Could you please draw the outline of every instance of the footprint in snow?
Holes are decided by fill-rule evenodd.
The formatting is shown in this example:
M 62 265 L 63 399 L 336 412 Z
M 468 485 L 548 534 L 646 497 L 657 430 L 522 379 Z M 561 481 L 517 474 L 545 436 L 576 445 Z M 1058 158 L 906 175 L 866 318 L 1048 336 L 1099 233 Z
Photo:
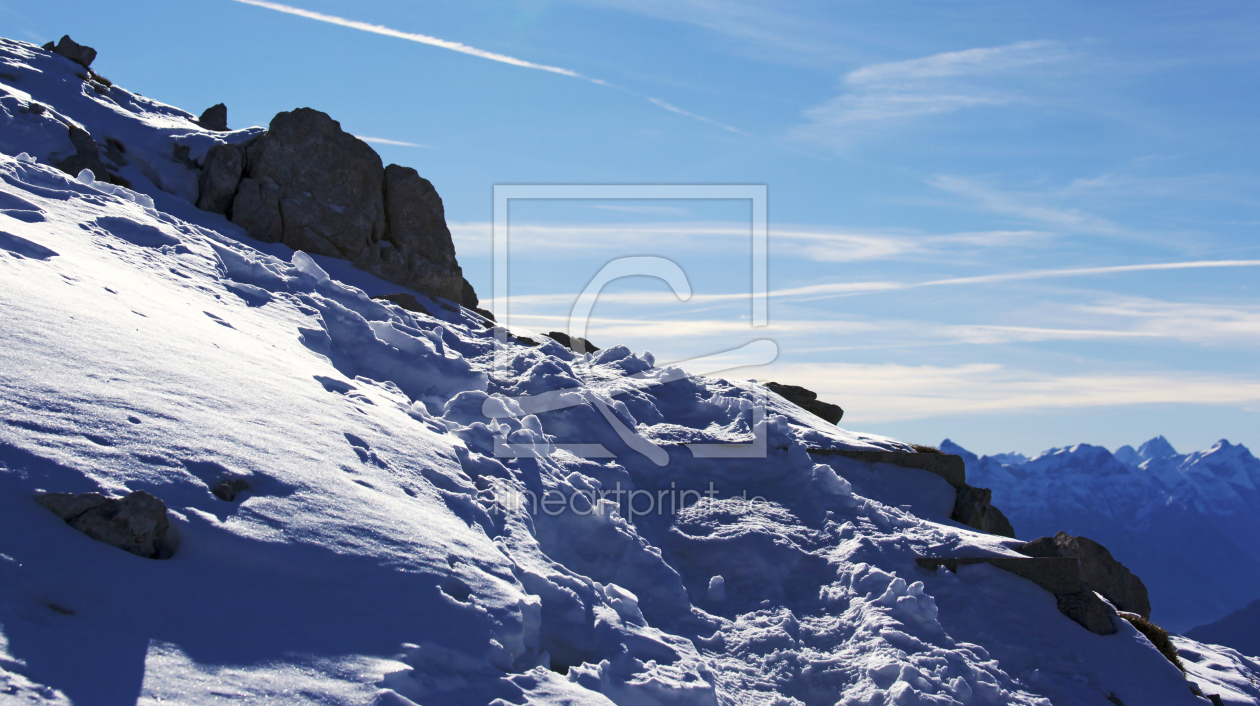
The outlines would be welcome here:
M 358 436 L 349 432 L 345 432 L 344 436 L 352 447 L 362 463 L 375 465 L 382 468 L 388 468 L 388 464 L 376 454 L 364 440 Z

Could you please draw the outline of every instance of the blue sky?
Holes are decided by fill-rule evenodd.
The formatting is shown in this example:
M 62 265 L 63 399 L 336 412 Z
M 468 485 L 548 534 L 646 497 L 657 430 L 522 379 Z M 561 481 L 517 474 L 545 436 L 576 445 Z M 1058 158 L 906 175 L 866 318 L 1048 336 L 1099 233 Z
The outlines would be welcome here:
M 276 112 L 306 105 L 325 110 L 355 134 L 370 138 L 385 160 L 415 167 L 440 189 L 465 270 L 483 296 L 489 297 L 491 188 L 509 183 L 755 183 L 769 186 L 771 327 L 754 331 L 747 322 L 749 274 L 747 203 L 550 201 L 513 205 L 512 325 L 539 331 L 562 327 L 575 294 L 610 257 L 651 254 L 674 258 L 690 277 L 696 296 L 681 304 L 659 282 L 642 278 L 615 283 L 595 311 L 590 338 L 599 345 L 621 342 L 665 361 L 694 357 L 767 336 L 779 342 L 778 361 L 737 375 L 803 384 L 847 409 L 843 426 L 931 444 L 945 437 L 981 452 L 1032 451 L 1083 441 L 1114 447 L 1164 433 L 1181 451 L 1202 448 L 1223 437 L 1260 448 L 1260 299 L 1257 288 L 1260 236 L 1260 7 L 1253 3 L 729 2 L 724 0 L 422 3 L 391 1 L 291 0 L 283 8 L 225 0 L 184 2 L 0 2 L 0 35 L 42 43 L 66 33 L 100 50 L 95 69 L 131 90 L 195 112 L 222 100 L 233 128 L 267 123 Z

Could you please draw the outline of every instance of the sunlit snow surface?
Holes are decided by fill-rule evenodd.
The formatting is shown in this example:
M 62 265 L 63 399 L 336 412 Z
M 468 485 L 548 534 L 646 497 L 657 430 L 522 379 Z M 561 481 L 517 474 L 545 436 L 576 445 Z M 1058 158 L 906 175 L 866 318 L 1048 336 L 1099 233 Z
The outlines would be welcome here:
M 4 42 L 0 56 L 19 89 L 1 87 L 0 254 L 0 703 L 539 704 L 1114 704 L 1199 704 L 1176 669 L 1125 622 L 1114 637 L 1091 634 L 1057 612 L 1053 596 L 1023 579 L 980 564 L 954 574 L 916 569 L 915 556 L 1011 554 L 1010 542 L 950 523 L 953 490 L 935 474 L 838 458 L 816 465 L 806 447 L 905 448 L 898 442 L 844 432 L 771 396 L 765 459 L 695 459 L 684 445 L 668 445 L 669 463 L 661 467 L 625 445 L 591 402 L 533 417 L 492 420 L 482 415 L 486 398 L 582 387 L 573 353 L 546 338 L 539 348 L 510 344 L 510 375 L 492 375 L 495 338 L 473 315 L 421 299 L 439 319 L 371 301 L 359 287 L 390 292 L 390 287 L 334 262 L 255 243 L 221 217 L 198 211 L 185 200 L 188 167 L 165 159 L 175 141 L 214 141 L 173 109 L 145 100 L 111 100 L 73 80 L 75 66 L 22 43 Z M 604 400 L 625 424 L 657 439 L 728 440 L 750 436 L 752 384 L 703 377 L 609 395 L 610 381 L 651 370 L 650 359 L 613 346 L 590 359 L 602 383 L 585 394 Z M 167 562 L 138 558 L 85 537 L 31 500 L 42 491 L 117 493 L 144 489 L 166 502 L 181 545 Z M 140 194 L 76 180 L 46 165 L 66 128 L 23 111 L 35 99 L 86 126 L 98 140 L 125 135 L 132 162 L 123 173 Z M 507 488 L 535 493 L 641 489 L 653 492 L 710 489 L 718 495 L 680 510 L 629 519 L 610 502 L 597 513 L 544 513 L 494 502 Z M 601 443 L 617 457 L 587 461 L 563 452 L 544 458 L 496 459 L 490 443 L 497 430 L 518 444 Z M 1204 647 L 1240 699 L 1254 666 Z M 251 488 L 231 503 L 211 495 L 210 486 L 227 476 L 246 478 Z

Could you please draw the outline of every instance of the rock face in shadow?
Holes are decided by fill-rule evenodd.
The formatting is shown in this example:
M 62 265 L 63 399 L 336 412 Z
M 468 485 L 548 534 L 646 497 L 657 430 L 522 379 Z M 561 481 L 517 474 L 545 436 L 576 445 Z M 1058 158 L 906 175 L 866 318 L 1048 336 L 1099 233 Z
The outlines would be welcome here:
M 80 65 L 88 69 L 98 54 L 93 48 L 78 44 L 67 35 L 63 36 L 55 46 L 51 41 L 42 47 L 66 58 Z
M 471 307 L 478 305 L 476 293 L 462 276 L 440 198 L 432 184 L 410 168 L 393 165 L 386 167 L 371 146 L 346 132 L 328 115 L 307 107 L 277 114 L 266 131 L 243 149 L 223 144 L 210 150 L 202 167 L 198 208 L 224 214 L 259 240 L 281 243 L 298 250 L 349 260 L 362 270 L 391 282 Z
M 1000 510 L 992 505 L 992 490 L 985 488 L 977 488 L 965 484 L 957 489 L 955 507 L 951 519 L 988 533 L 1014 538 L 1015 532 L 1010 522 Z
M 1042 537 L 1027 543 L 1016 549 L 1022 554 L 1032 557 L 1067 557 L 1079 562 L 1083 578 L 1091 591 L 1096 591 L 1108 599 L 1120 610 L 1137 614 L 1146 619 L 1150 618 L 1151 608 L 1146 587 L 1139 578 L 1113 557 L 1104 546 L 1086 537 L 1076 537 L 1060 531 L 1053 537 Z
M 379 156 L 367 144 L 343 131 L 338 123 L 320 111 L 304 108 L 275 115 L 267 132 L 255 139 L 247 149 L 246 170 L 233 206 L 232 221 L 263 241 L 283 243 L 295 249 L 357 261 L 386 238 L 386 220 L 382 193 L 383 167 Z
M 199 118 L 197 122 L 202 127 L 208 130 L 217 131 L 228 131 L 227 118 L 227 109 L 225 104 L 219 103 L 207 109 Z
M 35 497 L 37 502 L 63 519 L 71 526 L 92 538 L 141 557 L 159 559 L 169 558 L 172 552 L 166 540 L 170 525 L 165 506 L 160 499 L 142 491 L 135 491 L 122 498 L 107 498 L 97 493 L 78 494 L 62 493 L 48 493 Z
M 799 386 L 782 384 L 774 382 L 766 382 L 765 386 L 788 401 L 810 412 L 832 424 L 836 424 L 842 419 L 844 412 L 841 406 L 818 400 L 815 392 Z
M 226 215 L 231 209 L 244 167 L 244 153 L 240 148 L 229 144 L 218 144 L 208 151 L 199 179 L 199 196 L 196 206 L 203 210 Z
M 1095 634 L 1104 635 L 1115 634 L 1118 630 L 1111 617 L 1116 613 L 1089 588 L 1076 561 L 1067 557 L 982 557 L 978 558 L 920 558 L 915 561 L 921 567 L 934 570 L 942 566 L 955 573 L 960 565 L 986 563 L 1032 581 L 1055 596 L 1059 611 Z

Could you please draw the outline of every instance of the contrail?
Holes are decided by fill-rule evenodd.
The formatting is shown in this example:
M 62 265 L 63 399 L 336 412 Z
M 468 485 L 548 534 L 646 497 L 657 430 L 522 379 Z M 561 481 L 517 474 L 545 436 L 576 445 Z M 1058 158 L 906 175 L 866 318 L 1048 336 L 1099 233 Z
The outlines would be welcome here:
M 737 134 L 748 136 L 748 133 L 697 114 L 686 111 L 655 98 L 651 98 L 596 78 L 589 77 L 573 70 L 531 62 L 510 56 L 487 51 L 459 43 L 421 34 L 404 32 L 387 27 L 307 10 L 265 0 L 232 0 L 236 2 L 358 30 L 424 44 L 519 67 L 533 69 L 584 80 L 599 85 L 618 89 L 645 100 L 665 110 L 703 122 Z
M 384 138 L 356 135 L 355 137 L 365 142 L 409 147 L 428 148 L 428 146 L 421 144 Z
M 404 32 L 383 26 L 361 22 L 262 0 L 233 0 L 237 2 L 359 30 L 425 44 L 520 67 L 540 70 L 576 78 L 592 80 L 576 72 L 563 68 L 539 64 L 501 54 L 490 52 L 456 42 L 449 41 L 426 35 Z
M 660 99 L 648 97 L 647 100 L 653 104 L 663 109 L 703 122 L 707 123 L 731 132 L 749 137 L 749 134 L 736 128 L 690 112 L 672 105 Z

